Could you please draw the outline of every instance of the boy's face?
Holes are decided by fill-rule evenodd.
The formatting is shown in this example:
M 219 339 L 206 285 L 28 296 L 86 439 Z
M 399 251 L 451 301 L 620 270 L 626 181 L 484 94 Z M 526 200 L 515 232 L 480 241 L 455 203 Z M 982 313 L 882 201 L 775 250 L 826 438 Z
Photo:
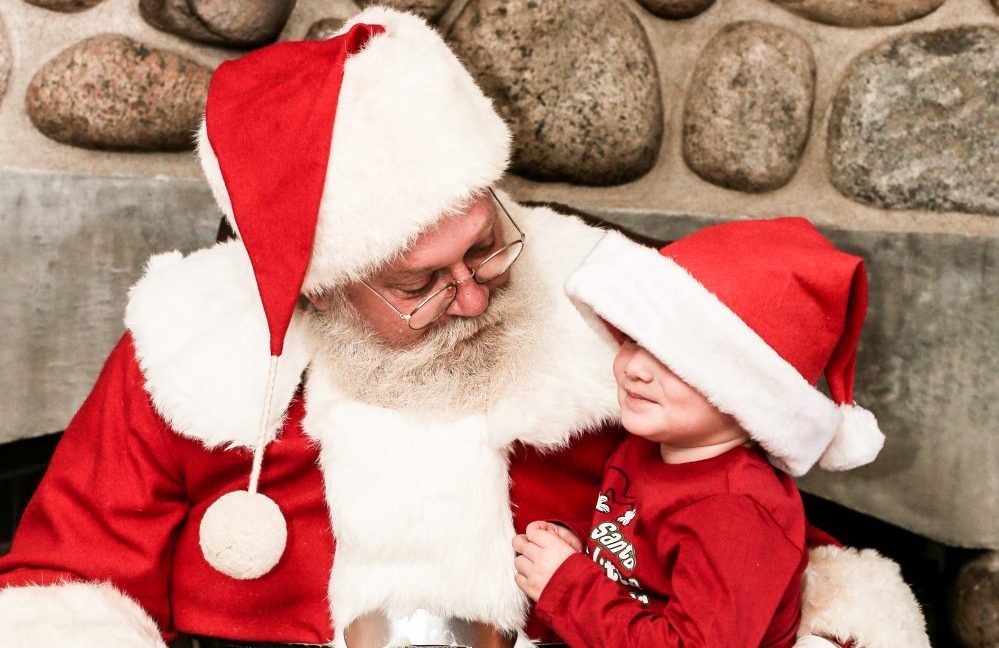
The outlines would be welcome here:
M 632 434 L 675 448 L 690 448 L 707 446 L 730 441 L 745 433 L 733 417 L 718 410 L 701 394 L 681 379 L 651 354 L 632 340 L 627 338 L 616 356 L 613 369 L 617 385 L 622 424 Z

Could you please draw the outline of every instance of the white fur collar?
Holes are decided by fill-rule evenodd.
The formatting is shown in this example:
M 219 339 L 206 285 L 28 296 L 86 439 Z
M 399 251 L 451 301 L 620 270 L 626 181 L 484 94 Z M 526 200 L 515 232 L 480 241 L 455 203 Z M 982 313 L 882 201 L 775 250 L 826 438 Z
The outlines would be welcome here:
M 563 288 L 565 280 L 600 239 L 603 232 L 585 225 L 578 219 L 559 215 L 547 208 L 524 209 L 506 198 L 503 204 L 513 204 L 512 214 L 524 228 L 527 238 L 523 254 L 545 273 L 539 280 L 538 326 L 524 343 L 533 346 L 531 368 L 489 412 L 490 441 L 497 447 L 504 447 L 515 440 L 542 446 L 556 446 L 566 444 L 573 434 L 581 433 L 617 416 L 616 389 L 611 368 L 616 346 L 608 332 L 602 327 L 591 328 L 565 295 Z
M 132 288 L 124 322 L 135 340 L 136 353 L 154 406 L 175 431 L 211 447 L 226 446 L 254 447 L 262 407 L 269 359 L 267 327 L 246 251 L 237 240 L 195 252 L 185 258 L 176 251 L 151 258 L 144 277 Z M 543 288 L 548 300 L 544 325 L 536 333 L 537 359 L 531 370 L 489 415 L 490 438 L 498 447 L 517 439 L 533 444 L 554 445 L 566 443 L 571 436 L 615 416 L 616 407 L 611 366 L 614 350 L 610 337 L 588 327 L 561 290 L 565 278 L 596 244 L 602 233 L 571 217 L 561 216 L 545 208 L 523 208 L 508 199 L 504 201 L 529 237 L 524 254 L 534 255 L 547 271 Z M 302 314 L 296 312 L 286 337 L 285 352 L 278 364 L 278 375 L 269 429 L 273 437 L 314 353 Z
M 134 340 L 137 358 L 146 379 L 146 388 L 158 413 L 180 434 L 201 441 L 206 447 L 235 446 L 252 448 L 256 442 L 265 393 L 270 358 L 268 329 L 246 250 L 238 240 L 194 252 L 185 258 L 178 251 L 151 257 L 144 276 L 131 290 L 124 321 Z M 296 312 L 286 337 L 284 352 L 278 363 L 276 384 L 268 429 L 272 439 L 282 425 L 284 415 L 311 357 L 301 313 Z

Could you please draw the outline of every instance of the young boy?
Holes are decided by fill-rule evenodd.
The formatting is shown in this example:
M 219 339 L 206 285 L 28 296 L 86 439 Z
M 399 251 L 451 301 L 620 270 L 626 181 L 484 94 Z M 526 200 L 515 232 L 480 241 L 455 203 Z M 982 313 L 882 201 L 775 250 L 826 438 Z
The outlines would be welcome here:
M 841 470 L 872 462 L 884 442 L 873 415 L 851 403 L 856 350 L 866 308 L 866 278 L 862 259 L 838 251 L 803 218 L 787 218 L 768 221 L 740 221 L 709 227 L 655 252 L 610 232 L 566 282 L 566 292 L 595 327 L 606 325 L 622 344 L 614 363 L 623 426 L 630 434 L 608 463 L 586 547 L 566 528 L 538 521 L 514 539 L 518 586 L 535 601 L 540 615 L 574 648 L 701 646 L 716 648 L 793 647 L 801 614 L 800 579 L 807 562 L 804 511 L 792 476 L 802 475 L 817 461 L 826 469 Z M 813 387 L 824 371 L 831 399 Z

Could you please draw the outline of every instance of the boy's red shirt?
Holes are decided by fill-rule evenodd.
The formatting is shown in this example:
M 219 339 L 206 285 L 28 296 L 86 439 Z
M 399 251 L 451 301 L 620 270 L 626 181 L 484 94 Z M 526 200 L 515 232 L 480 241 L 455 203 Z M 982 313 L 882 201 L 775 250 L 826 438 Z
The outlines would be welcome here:
M 587 546 L 588 555 L 573 555 L 556 571 L 541 597 L 537 611 L 573 648 L 668 646 L 793 647 L 800 616 L 801 575 L 807 563 L 806 524 L 800 496 L 792 478 L 775 470 L 758 449 L 739 447 L 711 459 L 680 464 L 664 464 L 655 443 L 630 436 L 608 462 Z

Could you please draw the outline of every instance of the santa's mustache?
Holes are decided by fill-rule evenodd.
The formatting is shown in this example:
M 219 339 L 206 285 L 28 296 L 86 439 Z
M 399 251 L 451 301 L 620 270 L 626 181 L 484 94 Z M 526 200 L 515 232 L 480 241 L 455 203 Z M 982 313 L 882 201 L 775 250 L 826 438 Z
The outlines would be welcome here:
M 376 405 L 417 411 L 456 412 L 481 411 L 511 381 L 520 363 L 519 343 L 533 319 L 531 286 L 512 282 L 494 291 L 486 312 L 474 317 L 451 317 L 434 325 L 417 341 L 404 347 L 387 345 L 376 336 L 345 298 L 332 298 L 328 309 L 311 313 L 321 357 L 332 365 L 341 389 L 354 398 Z

